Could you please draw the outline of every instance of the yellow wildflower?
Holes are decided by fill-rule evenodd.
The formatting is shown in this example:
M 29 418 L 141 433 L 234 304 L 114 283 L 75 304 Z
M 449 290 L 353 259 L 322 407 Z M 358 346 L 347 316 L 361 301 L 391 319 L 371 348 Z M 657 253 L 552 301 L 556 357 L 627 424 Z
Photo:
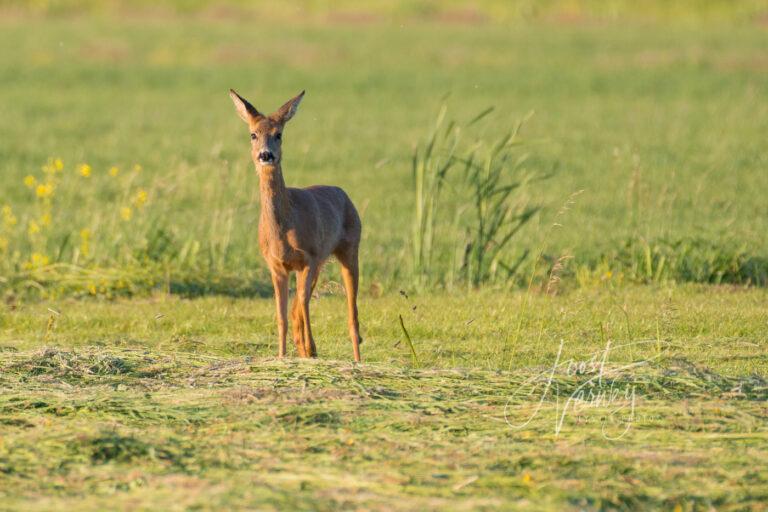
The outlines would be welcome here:
M 47 174 L 54 174 L 62 171 L 64 166 L 62 159 L 57 157 L 58 158 L 49 158 L 46 164 L 42 168 L 43 172 Z
M 522 479 L 524 484 L 529 485 L 532 483 L 532 479 L 531 475 L 527 472 L 524 472 Z
M 41 229 L 39 224 L 36 221 L 32 220 L 30 221 L 29 222 L 28 229 L 28 233 L 30 236 L 39 233 Z
M 88 290 L 91 295 L 96 295 L 97 293 L 97 288 L 94 284 L 90 283 L 88 286 Z
M 85 228 L 80 231 L 81 244 L 80 247 L 81 253 L 85 256 L 89 256 L 89 243 L 91 235 L 90 229 Z
M 40 220 L 40 224 L 43 226 L 48 226 L 50 225 L 52 220 L 51 215 L 50 213 L 46 212 L 41 216 Z
M 143 189 L 139 189 L 136 194 L 134 199 L 134 203 L 137 208 L 141 207 L 146 203 L 148 199 L 148 195 L 147 191 Z
M 119 173 L 119 169 L 117 166 L 113 166 L 109 169 L 108 174 L 112 177 L 117 177 Z
M 54 189 L 53 184 L 49 182 L 44 184 L 38 184 L 35 190 L 37 198 L 47 198 L 53 195 L 53 191 Z
M 24 179 L 24 185 L 31 189 L 37 184 L 37 181 L 35 177 L 31 175 L 27 175 Z
M 12 209 L 8 204 L 2 207 L 3 223 L 6 227 L 11 227 L 17 224 L 17 218 L 13 213 Z
M 9 242 L 7 238 L 0 236 L 0 252 L 4 252 L 8 250 Z
M 122 207 L 120 210 L 120 215 L 122 219 L 126 221 L 130 221 L 132 217 L 133 213 L 132 209 L 129 207 Z
M 34 252 L 32 255 L 32 264 L 36 267 L 43 267 L 47 265 L 49 261 L 47 256 L 38 252 Z
M 83 163 L 85 164 L 80 164 L 78 167 L 78 171 L 80 175 L 86 178 L 90 177 L 92 172 L 92 169 L 90 165 Z
M 46 255 L 36 252 L 31 255 L 30 261 L 24 265 L 26 269 L 31 269 L 40 268 L 49 265 L 49 259 Z
M 135 164 L 132 169 L 134 173 L 138 173 L 142 171 L 142 166 L 138 164 Z

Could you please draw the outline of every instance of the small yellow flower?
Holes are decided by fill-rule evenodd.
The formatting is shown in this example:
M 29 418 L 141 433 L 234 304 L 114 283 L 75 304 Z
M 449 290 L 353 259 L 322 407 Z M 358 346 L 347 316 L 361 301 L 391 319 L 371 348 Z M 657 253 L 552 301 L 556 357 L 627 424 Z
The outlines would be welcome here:
M 64 165 L 62 159 L 57 157 L 53 161 L 53 166 L 54 170 L 59 172 L 63 170 Z
M 133 210 L 129 207 L 122 207 L 120 210 L 120 214 L 121 218 L 125 221 L 130 221 L 132 217 L 133 213 Z
M 33 253 L 32 258 L 33 263 L 39 264 L 39 265 L 43 266 L 48 264 L 50 259 L 46 256 L 42 254 L 38 253 Z
M 24 179 L 24 185 L 31 189 L 34 188 L 37 183 L 37 181 L 35 177 L 31 175 L 27 175 Z
M 36 221 L 32 220 L 30 221 L 29 222 L 28 229 L 28 233 L 30 236 L 39 233 L 41 229 L 39 224 Z
M 82 254 L 87 257 L 89 254 L 89 243 L 91 235 L 91 229 L 85 228 L 80 231 L 81 244 L 80 249 Z
M 30 261 L 23 266 L 27 269 L 34 269 L 44 267 L 49 264 L 49 259 L 47 256 L 40 253 L 33 253 L 31 256 Z
M 134 173 L 140 173 L 142 170 L 142 166 L 138 164 L 135 164 L 132 169 Z
M 88 286 L 88 290 L 91 295 L 96 295 L 97 293 L 97 287 L 92 283 L 91 282 Z
M 532 479 L 531 475 L 527 472 L 524 472 L 523 477 L 522 475 L 522 480 L 524 484 L 529 485 L 532 483 Z
M 87 178 L 91 176 L 92 170 L 91 166 L 87 164 L 83 163 L 85 164 L 80 164 L 77 169 L 80 175 L 83 177 Z
M 50 213 L 46 212 L 41 216 L 40 220 L 40 224 L 43 226 L 50 226 L 51 222 L 52 222 L 52 218 Z
M 147 191 L 143 189 L 139 189 L 136 194 L 134 199 L 134 203 L 137 208 L 141 207 L 146 203 L 148 199 L 148 195 Z
M 39 198 L 47 198 L 52 196 L 54 188 L 51 182 L 43 184 L 38 184 L 35 190 L 36 196 Z
M 9 205 L 5 205 L 2 209 L 3 223 L 5 227 L 11 227 L 17 224 L 17 218 L 13 213 L 12 209 Z
M 108 174 L 112 177 L 117 177 L 119 173 L 119 169 L 117 166 L 113 166 L 108 170 Z
M 9 242 L 7 238 L 3 237 L 0 236 L 0 252 L 4 252 L 8 250 Z

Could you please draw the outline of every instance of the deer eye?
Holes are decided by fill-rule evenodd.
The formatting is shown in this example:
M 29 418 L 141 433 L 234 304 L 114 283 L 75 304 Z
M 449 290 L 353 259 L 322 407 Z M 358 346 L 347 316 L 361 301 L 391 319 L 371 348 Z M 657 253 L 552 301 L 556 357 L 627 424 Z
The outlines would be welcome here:
M 275 139 L 277 140 L 281 140 L 282 138 L 282 133 L 278 133 L 275 135 Z
M 252 133 L 251 132 L 250 137 L 252 140 L 256 140 L 257 139 L 257 135 L 256 133 Z

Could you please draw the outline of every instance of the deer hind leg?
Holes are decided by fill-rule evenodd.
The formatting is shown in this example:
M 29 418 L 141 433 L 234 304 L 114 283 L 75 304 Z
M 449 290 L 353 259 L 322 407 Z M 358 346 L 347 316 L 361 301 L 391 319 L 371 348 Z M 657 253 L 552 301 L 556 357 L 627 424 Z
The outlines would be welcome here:
M 348 324 L 349 332 L 352 343 L 354 360 L 357 362 L 361 361 L 359 345 L 363 342 L 359 334 L 359 325 L 357 305 L 357 299 L 359 279 L 358 252 L 357 247 L 345 251 L 337 254 L 341 267 L 342 278 L 345 286 L 348 306 Z
M 291 317 L 294 343 L 299 357 L 307 357 L 304 350 L 304 337 L 303 333 L 304 329 L 302 308 L 298 293 L 298 290 L 293 301 L 291 312 Z
M 301 277 L 297 276 L 297 292 L 292 303 L 291 314 L 291 318 L 293 337 L 297 352 L 300 357 L 310 357 L 305 353 L 304 338 L 304 324 L 302 302 L 299 297 L 298 290 L 298 281 Z M 319 274 L 317 271 L 311 284 L 310 296 L 315 288 Z
M 272 272 L 272 278 L 275 296 L 277 324 L 278 330 L 278 357 L 284 357 L 286 353 L 287 316 L 288 286 L 288 274 Z
M 309 306 L 313 288 L 317 278 L 319 266 L 315 264 L 310 264 L 297 273 L 297 291 L 296 300 L 300 309 L 302 320 L 303 355 L 300 351 L 300 357 L 316 357 L 317 353 L 311 330 Z

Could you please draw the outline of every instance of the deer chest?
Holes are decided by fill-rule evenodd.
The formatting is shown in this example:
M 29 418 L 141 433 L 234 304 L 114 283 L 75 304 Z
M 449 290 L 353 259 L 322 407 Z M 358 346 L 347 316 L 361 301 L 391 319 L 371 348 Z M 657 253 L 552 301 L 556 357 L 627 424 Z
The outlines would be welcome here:
M 282 268 L 288 271 L 302 269 L 307 263 L 307 256 L 306 252 L 298 248 L 299 246 L 296 234 L 293 230 L 281 232 L 273 232 L 260 226 L 259 235 L 260 248 L 263 256 L 271 268 Z

